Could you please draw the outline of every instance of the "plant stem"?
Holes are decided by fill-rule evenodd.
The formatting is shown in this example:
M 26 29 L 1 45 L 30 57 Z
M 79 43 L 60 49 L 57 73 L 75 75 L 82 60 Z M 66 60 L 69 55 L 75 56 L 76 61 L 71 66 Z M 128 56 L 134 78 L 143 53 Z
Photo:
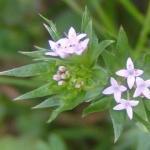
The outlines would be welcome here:
M 136 49 L 137 52 L 142 51 L 144 50 L 144 46 L 148 38 L 148 34 L 150 33 L 150 1 L 149 3 L 147 13 L 143 26 L 143 27 L 139 36 L 139 38 L 137 42 Z

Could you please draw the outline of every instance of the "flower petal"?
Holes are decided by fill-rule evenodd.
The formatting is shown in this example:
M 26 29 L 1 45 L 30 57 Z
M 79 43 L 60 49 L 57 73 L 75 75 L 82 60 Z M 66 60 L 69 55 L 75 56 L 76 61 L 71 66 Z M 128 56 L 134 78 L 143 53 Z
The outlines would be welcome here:
M 127 114 L 130 120 L 132 120 L 133 116 L 133 112 L 132 107 L 127 107 L 126 112 L 127 110 Z
M 102 93 L 106 95 L 114 94 L 113 93 L 113 87 L 111 86 L 109 87 L 105 89 L 104 89 Z
M 124 77 L 128 77 L 128 73 L 127 70 L 123 69 L 118 71 L 115 73 L 119 76 Z
M 87 34 L 83 33 L 81 35 L 80 33 L 77 37 L 79 41 L 80 40 L 87 36 Z
M 150 80 L 146 80 L 145 82 L 147 87 L 150 87 Z
M 130 57 L 127 59 L 127 63 L 126 66 L 128 70 L 133 70 L 134 69 L 134 65 L 131 58 Z
M 118 84 L 116 80 L 112 77 L 111 76 L 110 81 L 112 86 L 118 86 Z
M 136 83 L 137 87 L 144 83 L 144 80 L 142 78 L 138 77 L 136 79 Z
M 120 87 L 120 91 L 123 92 L 127 90 L 127 88 L 126 87 L 121 85 Z
M 54 41 L 50 40 L 48 41 L 51 48 L 53 51 L 55 49 L 56 43 Z
M 148 99 L 150 99 L 150 90 L 147 88 L 146 87 L 143 91 L 143 95 Z
M 129 87 L 131 90 L 133 86 L 135 81 L 135 77 L 133 76 L 128 76 L 127 81 Z
M 46 52 L 45 55 L 54 56 L 58 56 L 58 54 L 54 52 Z
M 139 76 L 143 74 L 144 72 L 144 71 L 139 69 L 135 69 L 135 76 Z
M 114 96 L 116 102 L 120 102 L 121 100 L 121 92 L 116 92 L 115 91 Z
M 134 93 L 133 97 L 137 97 L 141 95 L 142 93 L 141 89 L 140 88 L 136 88 L 135 92 Z
M 139 101 L 131 100 L 128 102 L 132 105 L 130 106 L 137 106 L 139 103 Z
M 121 110 L 125 109 L 125 106 L 123 104 L 120 104 L 116 105 L 114 108 L 113 106 L 113 110 Z
M 69 29 L 68 36 L 69 39 L 76 38 L 77 34 L 76 36 L 76 32 L 74 28 L 72 27 Z

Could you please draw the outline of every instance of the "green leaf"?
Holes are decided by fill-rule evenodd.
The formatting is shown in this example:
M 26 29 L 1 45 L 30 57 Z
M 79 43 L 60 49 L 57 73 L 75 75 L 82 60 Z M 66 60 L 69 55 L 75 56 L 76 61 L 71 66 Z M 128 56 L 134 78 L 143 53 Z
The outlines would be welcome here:
M 27 93 L 20 96 L 14 99 L 17 100 L 22 100 L 34 98 L 48 96 L 48 95 L 52 95 L 53 93 L 50 88 L 50 84 L 45 84 L 47 85 L 41 86 L 41 87 Z
M 114 142 L 118 142 L 117 141 L 121 134 L 122 133 L 125 121 L 125 117 L 124 112 L 114 111 L 116 110 L 110 110 L 110 114 L 113 125 L 114 133 L 115 138 L 114 136 Z
M 113 73 L 117 70 L 118 66 L 117 68 L 117 62 L 116 64 L 117 57 L 116 57 L 114 53 L 113 55 L 113 53 L 108 51 L 104 51 L 102 54 L 103 59 L 106 67 L 110 74 L 115 74 Z
M 84 32 L 85 32 L 85 30 L 87 26 L 88 22 L 89 24 L 90 18 L 89 13 L 87 7 L 85 7 L 85 10 L 83 14 L 82 18 L 81 31 Z
M 46 122 L 50 123 L 54 120 L 55 120 L 58 115 L 65 110 L 64 109 L 63 105 L 62 104 L 61 106 L 60 106 L 56 109 L 53 111 L 52 112 L 48 121 Z
M 53 96 L 49 98 L 37 105 L 33 107 L 33 109 L 42 108 L 46 108 L 58 106 L 60 105 L 60 100 L 57 98 L 59 97 Z
M 142 100 L 138 101 L 141 102 L 134 108 L 134 112 L 140 117 L 144 120 L 147 121 L 148 120 L 146 112 L 144 107 L 143 102 Z
M 131 49 L 129 45 L 127 36 L 123 28 L 121 27 L 119 31 L 119 34 L 118 35 L 116 48 L 117 48 L 116 54 L 117 60 L 119 63 L 119 64 L 124 65 L 124 64 L 126 61 L 126 59 L 130 56 L 131 58 Z
M 101 42 L 100 42 L 97 48 L 98 49 L 94 49 L 91 57 L 93 58 L 93 62 L 95 60 L 96 62 L 98 58 L 103 51 L 109 46 L 113 43 L 115 42 L 112 40 L 105 40 Z
M 56 120 L 56 118 L 61 112 L 71 110 L 84 101 L 84 96 L 81 92 L 76 98 L 77 99 L 73 98 L 72 99 L 70 98 L 71 99 L 66 99 L 65 102 L 64 100 L 62 104 L 61 102 L 61 104 L 58 108 L 53 111 L 48 121 L 48 123 L 51 123 L 55 118 Z
M 104 111 L 110 108 L 111 100 L 111 99 L 107 97 L 105 98 L 104 98 L 92 103 L 84 110 L 83 115 L 84 116 L 86 116 L 87 115 L 95 112 L 99 112 Z
M 56 41 L 57 40 L 61 37 L 60 36 L 54 23 L 50 20 L 49 20 L 40 14 L 40 17 L 44 19 L 48 25 L 44 24 L 45 28 L 46 28 L 50 35 L 53 39 L 54 40 Z
M 50 68 L 50 64 L 47 62 L 41 62 L 39 63 L 31 64 L 16 68 L 6 71 L 0 72 L 0 75 L 12 76 L 19 77 L 30 77 L 39 75 L 43 73 L 44 72 L 48 72 Z
M 38 50 L 34 51 L 28 51 L 30 52 L 26 51 L 19 51 L 19 53 L 20 53 L 27 56 L 34 58 L 39 58 L 44 56 L 46 54 L 44 53 L 50 50 L 36 46 L 34 47 Z

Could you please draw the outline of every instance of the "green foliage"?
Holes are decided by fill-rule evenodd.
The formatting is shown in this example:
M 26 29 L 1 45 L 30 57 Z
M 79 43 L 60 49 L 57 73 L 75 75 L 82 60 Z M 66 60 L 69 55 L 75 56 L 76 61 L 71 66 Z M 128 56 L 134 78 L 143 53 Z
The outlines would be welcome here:
M 113 125 L 114 131 L 114 142 L 116 142 L 120 136 L 123 130 L 125 121 L 125 116 L 124 112 L 117 112 L 113 110 L 110 110 L 110 114 Z
M 128 57 L 133 55 L 128 40 L 127 36 L 123 28 L 121 26 L 115 43 L 115 40 L 103 40 L 99 41 L 93 29 L 92 21 L 86 8 L 82 18 L 81 31 L 86 33 L 90 40 L 88 48 L 81 56 L 72 56 L 64 60 L 59 58 L 49 57 L 45 56 L 46 48 L 36 47 L 37 50 L 32 52 L 27 52 L 21 51 L 21 53 L 27 56 L 31 57 L 38 62 L 6 71 L 0 72 L 0 75 L 4 76 L 23 77 L 30 77 L 39 76 L 39 79 L 44 79 L 44 85 L 42 85 L 38 88 L 32 91 L 18 97 L 14 100 L 26 100 L 34 98 L 39 98 L 46 97 L 46 99 L 39 104 L 32 108 L 51 108 L 52 110 L 50 117 L 48 121 L 49 123 L 53 121 L 62 112 L 71 110 L 84 102 L 91 102 L 88 107 L 83 110 L 83 114 L 84 116 L 95 112 L 99 112 L 109 110 L 114 129 L 115 143 L 122 133 L 125 122 L 125 116 L 123 112 L 117 112 L 112 110 L 113 105 L 113 99 L 104 97 L 102 96 L 101 92 L 104 87 L 107 83 L 109 75 L 113 75 L 117 69 L 123 67 L 127 58 Z M 137 107 L 134 113 L 136 118 L 137 122 L 143 124 L 149 131 L 150 127 L 150 124 L 148 120 L 148 114 L 149 110 L 143 105 L 139 105 L 142 107 Z M 53 76 L 57 71 L 59 66 L 65 66 L 68 70 L 70 74 L 69 78 L 64 81 L 66 82 L 62 85 L 58 85 L 58 83 L 53 80 Z M 45 27 L 54 41 L 56 41 L 61 37 L 54 23 L 41 15 L 40 16 L 44 19 L 47 24 L 44 24 Z M 54 149 L 53 147 L 59 150 L 59 146 L 55 147 L 55 142 L 59 141 L 56 135 L 54 138 L 50 138 L 52 141 L 52 149 Z M 75 85 L 77 83 L 84 83 L 80 88 L 76 88 Z M 149 58 L 145 57 L 145 60 L 147 67 L 149 63 Z M 62 143 L 60 142 L 61 147 L 65 149 Z

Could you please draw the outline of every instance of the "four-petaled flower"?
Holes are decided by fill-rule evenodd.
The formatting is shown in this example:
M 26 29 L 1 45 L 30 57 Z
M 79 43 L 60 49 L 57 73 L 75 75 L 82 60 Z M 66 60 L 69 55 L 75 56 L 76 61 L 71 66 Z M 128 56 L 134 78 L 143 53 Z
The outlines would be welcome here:
M 149 90 L 150 84 L 150 80 L 146 80 L 145 82 L 142 78 L 138 77 L 136 79 L 136 86 L 137 86 L 135 91 L 133 97 L 143 96 L 147 98 L 148 99 L 150 99 L 150 88 Z
M 135 82 L 135 78 L 143 74 L 143 70 L 137 69 L 134 68 L 134 65 L 131 59 L 132 58 L 128 58 L 127 60 L 126 69 L 122 69 L 116 72 L 117 75 L 120 76 L 127 78 L 127 82 L 130 89 L 132 89 L 133 86 Z
M 121 110 L 125 109 L 130 120 L 133 118 L 133 108 L 131 107 L 134 107 L 138 105 L 139 101 L 134 100 L 130 100 L 120 99 L 122 100 L 118 103 L 120 104 L 118 104 L 112 109 L 117 110 Z
M 86 49 L 88 45 L 89 41 L 89 39 L 85 37 L 88 35 L 84 33 L 79 34 L 78 35 L 73 27 L 71 27 L 68 32 L 67 37 L 60 39 L 59 40 L 55 42 L 51 40 L 49 40 L 49 43 L 52 51 L 46 53 L 46 55 L 54 56 L 58 56 L 62 58 L 65 58 L 69 56 L 74 54 L 79 55 L 81 55 Z
M 111 77 L 110 81 L 111 85 L 111 86 L 105 89 L 104 88 L 103 94 L 108 95 L 110 94 L 114 94 L 114 97 L 117 103 L 118 102 L 120 101 L 122 92 L 126 91 L 127 89 L 125 86 L 121 85 L 119 85 L 115 79 Z

